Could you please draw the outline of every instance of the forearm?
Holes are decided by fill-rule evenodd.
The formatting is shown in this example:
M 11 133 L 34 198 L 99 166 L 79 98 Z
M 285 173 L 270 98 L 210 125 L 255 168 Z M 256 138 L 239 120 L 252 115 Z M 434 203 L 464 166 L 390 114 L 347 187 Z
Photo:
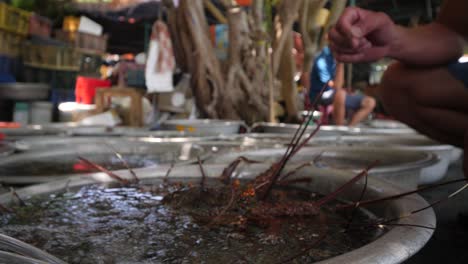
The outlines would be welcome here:
M 464 39 L 457 33 L 451 30 L 439 23 L 435 22 L 427 25 L 409 29 L 398 26 L 395 26 L 395 37 L 389 52 L 389 56 L 406 64 L 413 65 L 435 65 L 444 64 L 458 59 L 463 54 Z
M 336 75 L 334 80 L 334 84 L 335 88 L 340 89 L 344 87 L 344 64 L 342 63 L 338 63 L 337 66 L 336 71 Z

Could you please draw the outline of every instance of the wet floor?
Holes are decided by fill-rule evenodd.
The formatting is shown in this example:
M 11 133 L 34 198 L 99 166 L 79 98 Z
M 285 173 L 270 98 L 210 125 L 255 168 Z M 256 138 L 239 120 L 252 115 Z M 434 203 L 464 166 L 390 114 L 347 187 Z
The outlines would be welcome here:
M 417 254 L 404 264 L 426 264 L 430 263 L 463 264 L 468 263 L 468 188 L 456 197 L 448 201 L 438 205 L 434 208 L 437 216 L 437 228 L 434 235 L 425 247 Z M 444 187 L 422 194 L 422 196 L 428 200 L 434 201 L 441 197 L 446 197 L 464 184 L 455 184 L 455 185 Z M 463 177 L 461 161 L 451 166 L 444 181 L 446 180 L 462 178 Z M 465 212 L 466 216 L 465 221 L 458 221 L 458 214 L 461 212 Z

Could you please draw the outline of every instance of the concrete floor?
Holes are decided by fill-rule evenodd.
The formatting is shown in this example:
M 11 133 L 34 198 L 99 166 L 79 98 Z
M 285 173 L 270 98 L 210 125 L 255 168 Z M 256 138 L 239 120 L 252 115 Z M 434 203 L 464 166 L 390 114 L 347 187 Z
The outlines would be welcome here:
M 459 221 L 457 216 L 460 211 L 465 211 L 468 216 L 468 188 L 456 197 L 438 205 L 434 209 L 437 216 L 437 228 L 432 238 L 424 248 L 412 258 L 405 262 L 405 264 L 423 264 L 433 263 L 456 264 L 464 264 L 468 263 L 468 221 L 465 222 Z M 432 190 L 421 194 L 429 202 L 438 200 L 443 197 L 446 197 L 464 185 L 464 183 L 460 183 Z M 454 179 L 463 178 L 462 167 L 462 162 L 460 161 L 451 166 L 444 181 Z

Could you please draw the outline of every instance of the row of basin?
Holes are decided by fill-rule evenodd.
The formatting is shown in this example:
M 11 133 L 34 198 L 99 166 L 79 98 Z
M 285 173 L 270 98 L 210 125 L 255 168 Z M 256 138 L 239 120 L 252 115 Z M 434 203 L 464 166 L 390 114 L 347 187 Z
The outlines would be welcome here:
M 31 183 L 47 181 L 87 170 L 78 164 L 73 163 L 79 156 L 110 165 L 115 170 L 120 162 L 114 153 L 125 154 L 135 168 L 155 166 L 173 161 L 180 165 L 194 163 L 199 156 L 207 163 L 228 163 L 240 155 L 261 161 L 279 159 L 284 152 L 284 147 L 290 143 L 293 133 L 265 133 L 227 134 L 212 136 L 191 135 L 180 131 L 160 131 L 158 132 L 147 132 L 150 136 L 144 134 L 129 136 L 104 136 L 99 134 L 78 136 L 50 136 L 16 136 L 13 142 L 4 142 L 0 149 L 5 156 L 14 152 L 21 153 L 0 159 L 0 176 L 3 182 L 20 183 Z M 359 135 L 338 134 L 343 128 L 330 126 L 321 129 L 291 161 L 295 163 L 304 163 L 311 160 L 320 154 L 320 158 L 311 165 L 325 167 L 355 170 L 362 169 L 376 159 L 381 164 L 370 173 L 390 180 L 406 188 L 414 188 L 418 185 L 437 182 L 443 178 L 450 164 L 458 160 L 462 152 L 453 146 L 440 144 L 424 136 L 413 133 L 394 135 L 389 134 Z M 286 132 L 283 126 L 279 125 L 281 131 Z M 329 135 L 331 130 L 337 135 Z M 31 166 L 20 166 L 27 163 Z M 68 167 L 69 171 L 62 167 Z
M 177 178 L 201 178 L 197 161 L 202 159 L 207 177 L 217 177 L 227 165 L 241 156 L 257 162 L 252 164 L 244 163 L 236 171 L 239 178 L 250 178 L 267 169 L 269 165 L 283 156 L 298 125 L 261 123 L 247 129 L 244 135 L 218 130 L 212 126 L 207 133 L 198 127 L 196 123 L 175 124 L 171 131 L 149 131 L 141 129 L 68 126 L 64 127 L 38 127 L 20 130 L 3 130 L 7 140 L 0 147 L 0 151 L 4 156 L 0 158 L 0 181 L 9 184 L 26 184 L 41 183 L 17 191 L 22 198 L 47 193 L 59 192 L 65 188 L 71 188 L 99 182 L 113 181 L 107 174 L 93 171 L 78 159 L 82 157 L 107 167 L 123 177 L 133 177 L 126 166 L 131 166 L 142 181 L 151 181 L 165 177 L 167 170 L 175 164 L 170 177 Z M 376 121 L 366 126 L 354 128 L 325 126 L 290 160 L 285 171 L 290 171 L 300 167 L 295 176 L 299 179 L 313 175 L 313 180 L 304 187 L 329 193 L 377 160 L 377 166 L 370 170 L 366 200 L 389 196 L 442 180 L 450 164 L 459 160 L 462 153 L 459 149 L 436 142 L 419 134 L 402 124 L 394 121 Z M 398 220 L 397 225 L 377 240 L 359 249 L 323 262 L 324 263 L 401 263 L 421 249 L 433 234 L 433 229 L 413 227 L 414 225 L 436 227 L 434 211 L 430 209 Z M 379 217 L 385 219 L 393 219 L 429 205 L 417 194 L 366 208 Z M 361 194 L 364 182 L 358 182 L 343 194 L 342 199 L 356 201 Z M 11 199 L 11 194 L 0 195 L 0 205 Z M 315 129 L 312 125 L 305 131 L 304 139 Z M 203 121 L 208 130 L 210 121 Z M 123 157 L 127 164 L 123 164 L 119 156 Z M 230 121 L 224 125 L 233 125 Z

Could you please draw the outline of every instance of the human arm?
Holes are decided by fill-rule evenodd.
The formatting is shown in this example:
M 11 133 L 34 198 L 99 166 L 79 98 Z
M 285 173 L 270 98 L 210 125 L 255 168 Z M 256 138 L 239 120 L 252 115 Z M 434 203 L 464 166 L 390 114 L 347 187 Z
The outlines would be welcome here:
M 344 64 L 342 63 L 338 63 L 336 67 L 336 71 L 334 81 L 333 79 L 334 84 L 332 85 L 334 89 L 342 89 L 344 86 Z
M 442 64 L 457 59 L 462 53 L 464 42 L 462 35 L 468 34 L 466 27 L 468 22 L 468 18 L 459 11 L 452 15 L 453 10 L 468 10 L 468 1 L 452 0 L 445 4 L 437 21 L 428 25 L 410 29 L 398 26 L 384 13 L 379 13 L 357 8 L 347 8 L 336 25 L 331 30 L 329 34 L 330 45 L 333 50 L 337 60 L 347 62 L 367 62 L 377 60 L 383 57 L 390 57 L 411 65 L 429 65 Z M 465 26 L 456 26 L 463 23 Z

